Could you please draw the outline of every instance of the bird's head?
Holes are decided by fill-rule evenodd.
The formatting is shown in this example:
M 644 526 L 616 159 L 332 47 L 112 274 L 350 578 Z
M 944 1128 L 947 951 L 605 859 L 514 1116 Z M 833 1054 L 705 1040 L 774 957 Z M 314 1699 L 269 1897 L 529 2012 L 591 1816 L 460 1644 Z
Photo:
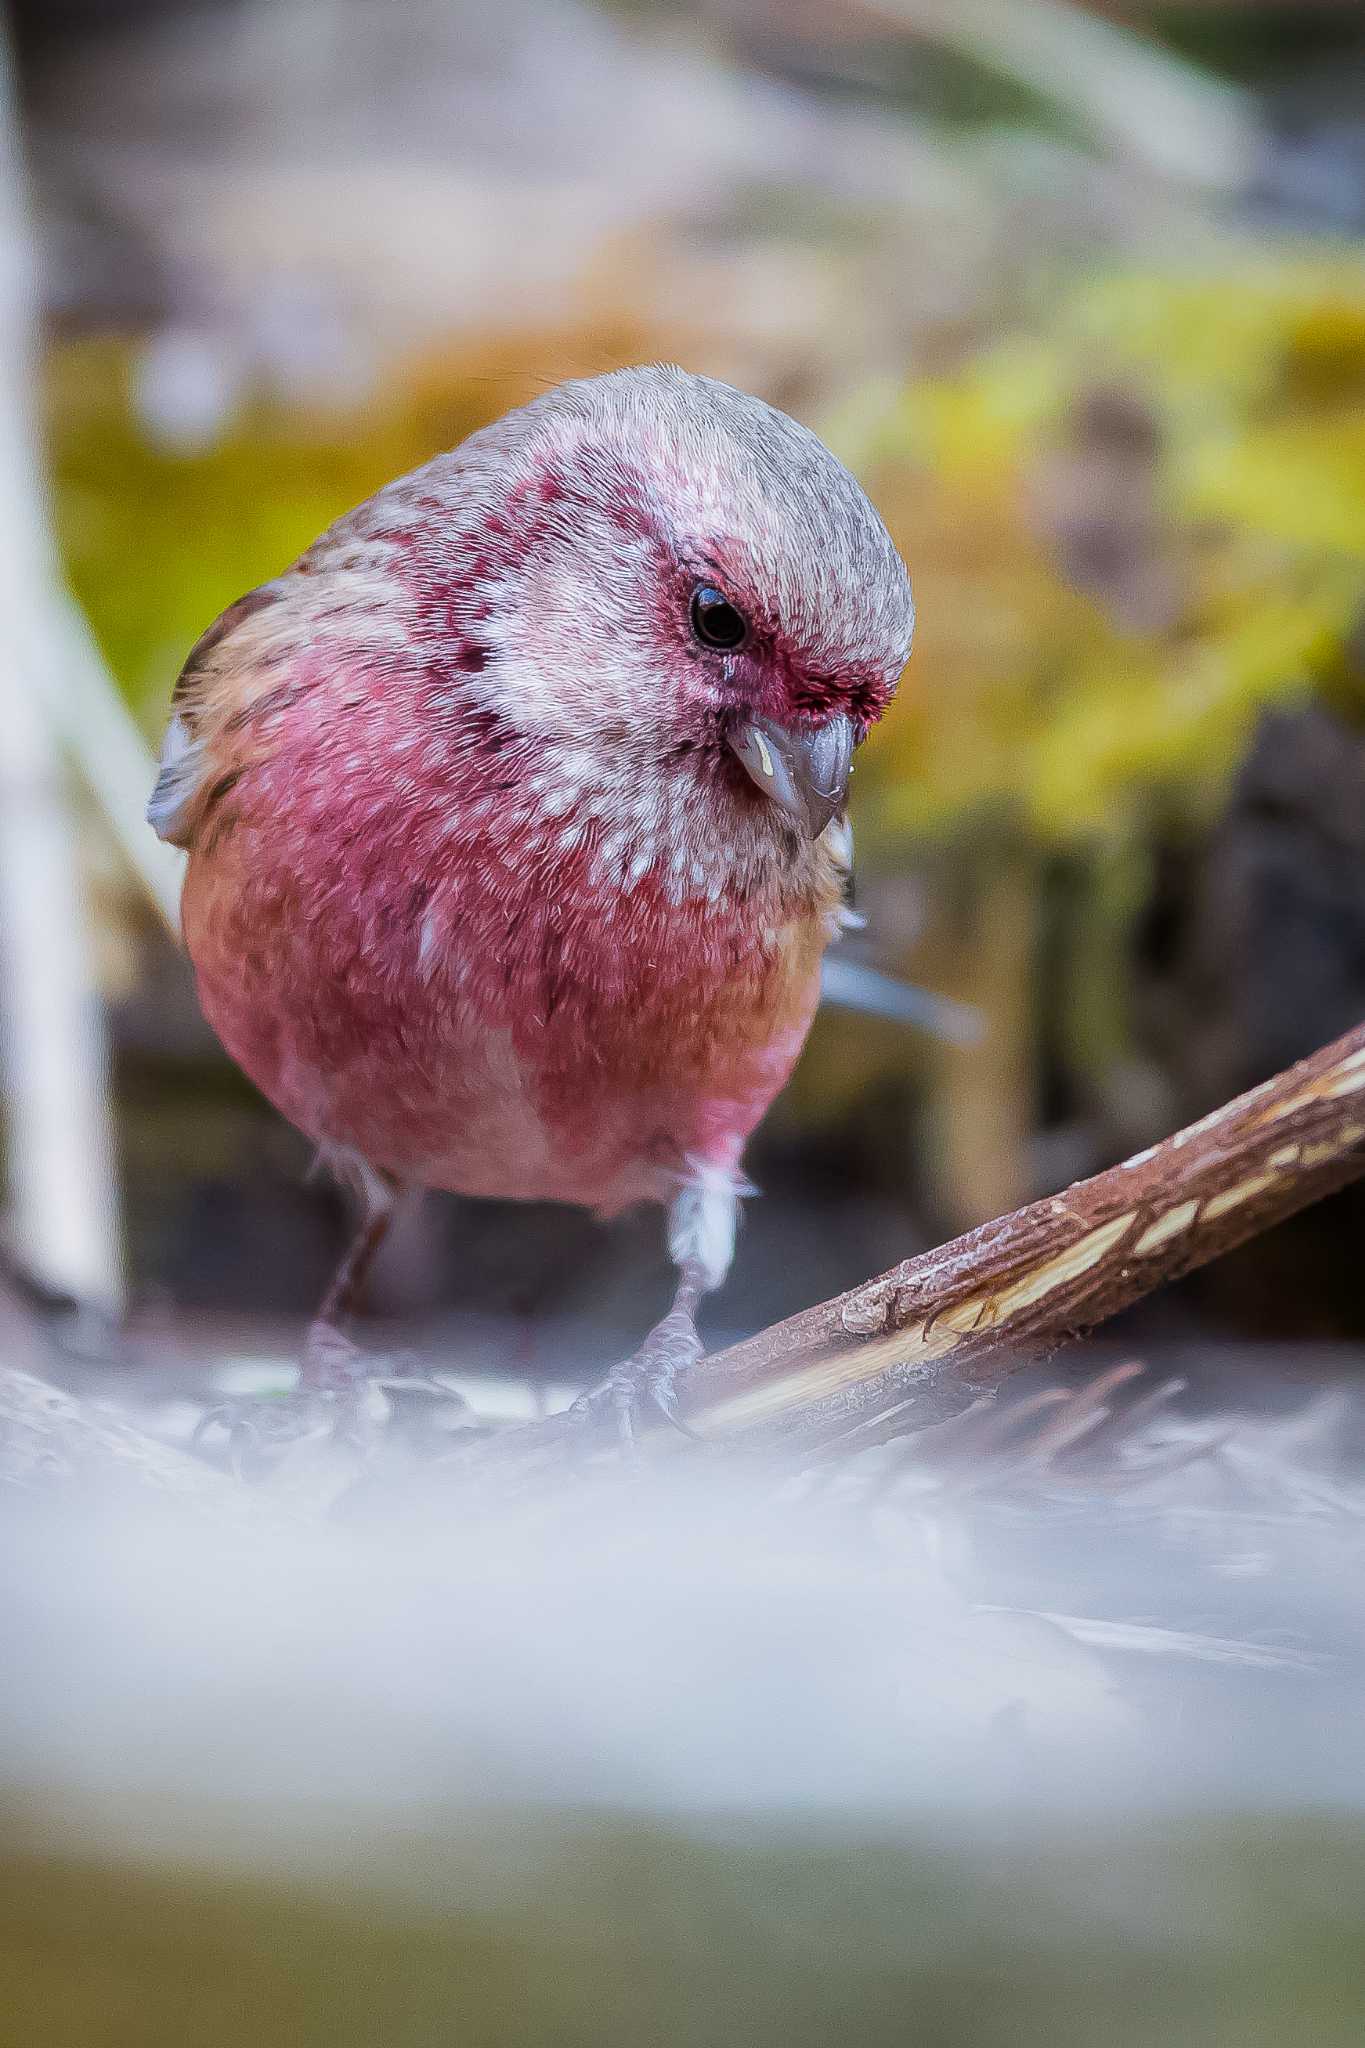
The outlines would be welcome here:
M 479 434 L 448 459 L 450 523 L 435 522 L 421 568 L 449 661 L 465 692 L 523 735 L 554 737 L 597 758 L 608 748 L 623 775 L 649 772 L 671 757 L 703 756 L 740 789 L 755 788 L 813 838 L 842 806 L 854 749 L 887 706 L 909 652 L 914 615 L 908 576 L 890 537 L 857 482 L 814 435 L 780 412 L 719 382 L 653 366 L 563 385 Z

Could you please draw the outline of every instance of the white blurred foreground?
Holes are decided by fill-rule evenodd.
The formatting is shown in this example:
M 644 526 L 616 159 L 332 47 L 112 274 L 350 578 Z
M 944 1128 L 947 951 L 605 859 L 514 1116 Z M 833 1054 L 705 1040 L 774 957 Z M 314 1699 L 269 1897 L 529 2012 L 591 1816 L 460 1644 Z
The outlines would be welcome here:
M 40 1799 L 49 1836 L 271 1861 L 315 1850 L 327 1861 L 357 1826 L 378 1838 L 489 1801 L 702 1815 L 864 1812 L 973 1828 L 1016 1808 L 1033 1816 L 1181 1808 L 1360 1807 L 1364 1801 L 1365 1489 L 1358 1458 L 1359 1413 L 1329 1396 L 1291 1420 L 1196 1425 L 1155 1417 L 1087 1466 L 968 1442 L 954 1455 L 895 1447 L 797 1477 L 698 1457 L 576 1482 L 546 1500 L 475 1504 L 456 1472 L 363 1490 L 325 1525 L 223 1531 L 152 1506 L 2 1498 L 0 1754 L 9 1804 Z
M 1324 1397 L 1295 1419 L 1190 1425 L 1148 1408 L 1116 1432 L 1090 1429 L 1083 1394 L 1064 1405 L 1037 1400 L 799 1476 L 686 1451 L 625 1473 L 584 1469 L 560 1489 L 490 1507 L 447 1466 L 378 1467 L 321 1522 L 291 1521 L 288 1486 L 259 1489 L 261 1527 L 223 1529 L 195 1510 L 0 1490 L 0 2042 L 31 2048 L 642 2048 L 825 2048 L 829 2042 L 946 2048 L 1237 2048 L 1299 2039 L 1354 2048 L 1365 2028 L 1365 1742 L 1362 1737 L 1364 1506 L 1358 1397 Z

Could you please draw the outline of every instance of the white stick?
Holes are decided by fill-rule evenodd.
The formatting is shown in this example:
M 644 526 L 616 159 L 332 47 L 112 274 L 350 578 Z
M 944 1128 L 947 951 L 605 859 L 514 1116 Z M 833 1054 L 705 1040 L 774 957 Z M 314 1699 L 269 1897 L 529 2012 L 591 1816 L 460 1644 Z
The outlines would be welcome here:
M 179 849 L 159 839 L 146 822 L 146 804 L 157 774 L 156 761 L 111 677 L 82 609 L 64 595 L 54 607 L 45 677 L 49 715 L 81 779 L 99 807 L 104 820 L 130 868 L 176 940 L 180 937 L 179 907 L 185 857 Z
M 9 1193 L 17 1248 L 43 1276 L 79 1295 L 115 1305 L 121 1293 L 118 1214 L 103 1021 L 94 983 L 76 835 L 54 734 L 44 713 L 44 680 L 58 644 L 56 567 L 36 448 L 32 404 L 36 303 L 8 49 L 0 26 L 0 624 L 0 1067 L 4 1084 Z
M 1100 141 L 1167 177 L 1215 190 L 1240 191 L 1252 178 L 1265 141 L 1252 95 L 1207 74 L 1120 24 L 1097 17 L 1067 0 L 862 0 L 862 11 L 955 48 L 986 67 L 1006 74 L 1072 114 Z

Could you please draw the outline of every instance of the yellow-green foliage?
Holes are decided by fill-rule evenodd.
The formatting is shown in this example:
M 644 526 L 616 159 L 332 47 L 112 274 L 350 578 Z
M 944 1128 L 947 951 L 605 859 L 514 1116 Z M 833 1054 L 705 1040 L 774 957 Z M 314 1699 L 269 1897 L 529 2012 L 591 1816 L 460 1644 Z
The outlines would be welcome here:
M 242 412 L 211 448 L 183 455 L 152 445 L 140 427 L 130 396 L 136 347 L 116 339 L 60 347 L 48 363 L 48 419 L 57 524 L 69 578 L 130 701 L 152 730 L 159 726 L 170 687 L 188 648 L 225 605 L 284 567 L 336 516 L 388 480 L 456 442 L 526 392 L 464 366 L 465 375 L 440 378 L 421 365 L 398 387 L 355 414 L 255 404 Z
M 845 2039 L 863 2048 L 1153 2048 L 1257 2048 L 1301 2039 L 1317 2048 L 1359 2048 L 1365 2029 L 1358 1928 L 1365 1903 L 1365 1834 L 1357 1814 L 1086 1823 L 1040 1811 L 1014 1835 L 908 1825 L 899 1788 L 878 1824 L 757 1809 L 739 1824 L 480 1808 L 391 1815 L 380 1800 L 352 1817 L 322 1806 L 317 1825 L 334 1858 L 252 1864 L 240 1845 L 215 1866 L 216 1820 L 156 1802 L 163 1837 L 178 1825 L 179 1859 L 108 1848 L 121 1808 L 92 1817 L 84 1849 L 34 1850 L 8 1815 L 0 1861 L 0 1968 L 9 2048 L 577 2048 L 821 2047 Z M 81 1808 L 68 1796 L 60 1808 L 65 1841 Z
M 1365 710 L 1365 685 L 1346 652 L 1365 599 L 1365 268 L 1357 259 L 1262 258 L 1213 273 L 1120 273 L 1092 282 L 1058 310 L 1046 331 L 1006 340 L 950 375 L 918 380 L 834 427 L 872 486 L 914 571 L 922 629 L 902 700 L 859 780 L 875 835 L 936 835 L 984 809 L 1017 808 L 1049 845 L 1122 832 L 1146 814 L 1151 797 L 1196 822 L 1219 801 L 1259 707 L 1316 689 L 1350 716 Z M 1073 424 L 1088 395 L 1107 388 L 1149 411 L 1156 433 L 1149 530 L 1140 538 L 1172 592 L 1164 617 L 1128 622 L 1102 591 L 1086 595 L 1069 579 L 1049 521 L 1049 493 L 1121 490 L 1113 468 L 1090 480 Z

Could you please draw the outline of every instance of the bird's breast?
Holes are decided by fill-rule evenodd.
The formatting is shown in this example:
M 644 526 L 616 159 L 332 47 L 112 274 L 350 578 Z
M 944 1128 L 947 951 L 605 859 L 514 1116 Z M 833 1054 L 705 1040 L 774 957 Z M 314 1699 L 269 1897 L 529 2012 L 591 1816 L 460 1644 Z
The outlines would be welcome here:
M 184 920 L 207 1014 L 234 1057 L 285 1114 L 325 1145 L 345 1147 L 406 1178 L 472 1193 L 575 1200 L 606 1209 L 666 1188 L 690 1158 L 732 1158 L 787 1076 L 808 1027 L 839 885 L 830 860 L 771 847 L 734 833 L 733 821 L 652 791 L 643 807 L 653 829 L 632 832 L 629 814 L 601 817 L 584 801 L 560 815 L 558 778 L 520 773 L 501 788 L 415 794 L 400 779 L 348 781 L 344 769 L 326 781 L 296 772 L 287 790 L 239 782 L 210 852 L 191 857 Z

